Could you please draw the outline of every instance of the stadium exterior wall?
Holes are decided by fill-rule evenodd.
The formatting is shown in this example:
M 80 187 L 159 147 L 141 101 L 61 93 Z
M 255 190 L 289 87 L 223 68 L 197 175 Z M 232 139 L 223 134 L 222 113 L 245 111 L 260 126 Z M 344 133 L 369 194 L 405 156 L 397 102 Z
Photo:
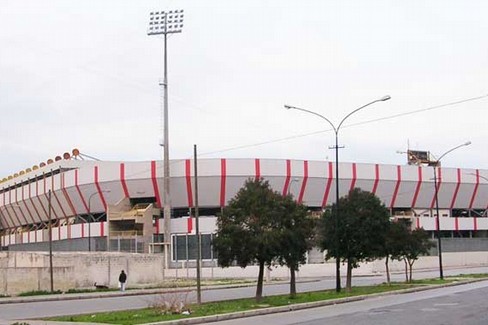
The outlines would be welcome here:
M 163 166 L 161 161 L 127 162 L 114 162 L 75 160 L 61 160 L 0 183 L 0 244 L 4 248 L 14 244 L 46 242 L 48 237 L 46 226 L 49 220 L 48 207 L 48 192 L 52 193 L 53 241 L 92 237 L 103 237 L 107 235 L 107 221 L 94 222 L 89 225 L 80 222 L 78 216 L 106 213 L 108 208 L 127 197 L 133 200 L 151 198 L 159 208 L 162 204 Z M 335 163 L 327 161 L 279 160 L 274 159 L 199 159 L 199 208 L 222 208 L 237 192 L 247 179 L 261 177 L 268 181 L 273 189 L 283 194 L 290 193 L 300 202 L 310 207 L 323 208 L 335 202 Z M 405 165 L 345 163 L 340 164 L 339 182 L 342 196 L 355 186 L 375 193 L 395 216 L 407 210 L 416 227 L 422 227 L 427 230 L 435 230 L 435 211 L 433 167 Z M 441 211 L 441 230 L 477 232 L 488 229 L 488 219 L 486 213 L 488 205 L 488 170 L 437 167 L 439 207 Z M 171 183 L 171 206 L 175 209 L 188 209 L 194 207 L 194 188 L 193 161 L 188 159 L 170 161 Z M 183 233 L 188 231 L 188 220 L 178 218 L 171 221 L 172 233 Z M 162 219 L 157 219 L 154 225 L 154 235 L 164 233 Z M 212 233 L 216 226 L 210 217 L 202 231 Z

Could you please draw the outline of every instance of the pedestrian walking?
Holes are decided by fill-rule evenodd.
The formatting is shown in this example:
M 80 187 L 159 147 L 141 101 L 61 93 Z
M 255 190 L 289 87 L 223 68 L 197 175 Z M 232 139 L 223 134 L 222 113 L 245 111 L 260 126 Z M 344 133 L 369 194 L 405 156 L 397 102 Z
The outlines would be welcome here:
M 120 289 L 121 291 L 125 291 L 125 286 L 127 278 L 127 276 L 123 269 L 119 276 L 119 283 Z

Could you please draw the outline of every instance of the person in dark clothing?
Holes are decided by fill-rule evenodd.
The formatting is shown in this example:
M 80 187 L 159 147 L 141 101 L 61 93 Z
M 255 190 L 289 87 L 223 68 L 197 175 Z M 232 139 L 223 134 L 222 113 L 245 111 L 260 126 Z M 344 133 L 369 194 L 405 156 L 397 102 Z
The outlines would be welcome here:
M 125 291 L 125 286 L 127 278 L 127 276 L 123 269 L 119 276 L 119 277 L 118 281 L 119 279 L 120 289 L 121 291 Z

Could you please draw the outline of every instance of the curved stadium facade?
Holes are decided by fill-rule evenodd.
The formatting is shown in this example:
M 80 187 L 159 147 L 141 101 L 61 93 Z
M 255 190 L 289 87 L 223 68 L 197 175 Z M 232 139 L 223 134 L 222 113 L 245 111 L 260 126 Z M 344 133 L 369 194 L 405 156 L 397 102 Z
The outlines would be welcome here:
M 0 184 L 0 242 L 3 250 L 44 250 L 49 240 L 49 227 L 52 233 L 52 243 L 57 250 L 118 250 L 148 252 L 160 252 L 164 250 L 162 206 L 163 166 L 162 161 L 114 162 L 68 159 L 61 159 L 4 180 Z M 326 161 L 281 160 L 269 159 L 203 159 L 198 161 L 199 207 L 204 259 L 212 259 L 211 238 L 215 230 L 215 216 L 239 190 L 247 179 L 261 177 L 268 181 L 274 190 L 291 195 L 317 213 L 335 202 L 335 163 Z M 410 218 L 414 227 L 421 227 L 430 232 L 436 231 L 435 191 L 432 166 L 340 163 L 340 196 L 347 194 L 349 190 L 356 187 L 375 193 L 390 210 L 393 217 Z M 488 237 L 488 170 L 437 167 L 441 235 L 451 237 Z M 172 216 L 170 226 L 171 257 L 173 261 L 183 257 L 190 258 L 188 250 L 194 236 L 193 220 L 190 216 L 194 207 L 194 185 L 193 160 L 171 160 L 170 165 L 170 187 Z

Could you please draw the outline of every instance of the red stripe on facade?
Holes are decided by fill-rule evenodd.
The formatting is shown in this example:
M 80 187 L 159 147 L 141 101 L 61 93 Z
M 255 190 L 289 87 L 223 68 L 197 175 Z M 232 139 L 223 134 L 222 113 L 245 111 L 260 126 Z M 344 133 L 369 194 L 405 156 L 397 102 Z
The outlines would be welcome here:
M 433 209 L 435 204 L 436 195 L 436 193 L 438 198 L 438 193 L 439 193 L 442 182 L 442 171 L 441 167 L 435 167 L 433 168 L 437 168 L 438 172 L 437 173 L 437 190 L 434 190 L 434 195 L 431 202 L 430 208 Z
M 39 186 L 38 179 L 36 179 L 36 197 L 38 200 L 44 213 L 46 217 L 47 220 L 47 215 L 48 215 L 47 211 L 43 204 L 39 194 Z
M 4 209 L 10 219 L 11 222 L 12 220 L 12 227 L 14 227 L 20 225 L 21 222 L 18 219 L 16 215 L 14 219 L 8 210 L 8 209 L 6 206 L 5 209 Z M 4 191 L 3 194 L 3 201 L 4 205 L 6 205 L 6 201 L 7 202 L 5 198 L 6 195 Z M 9 195 L 9 202 L 10 200 L 10 189 L 8 193 Z M 11 202 L 8 203 L 11 204 Z M 16 218 L 17 220 L 15 220 Z
M 256 180 L 259 180 L 261 177 L 260 163 L 260 159 L 255 159 L 255 176 Z
M 0 214 L 3 218 L 7 224 L 8 228 L 11 228 L 11 226 L 9 222 L 6 220 L 8 220 L 2 212 L 3 210 L 4 212 L 4 209 L 0 209 Z M 5 200 L 5 192 L 3 192 L 2 196 L 1 194 L 2 199 L 3 203 L 2 201 L 2 206 L 5 206 L 6 205 Z M 3 246 L 5 246 L 4 244 Z M 3 191 L 3 188 L 2 189 Z
M 356 182 L 357 178 L 357 168 L 356 163 L 353 163 L 352 166 L 352 178 L 349 191 L 352 191 L 355 187 Z
M 65 173 L 60 173 L 61 181 L 61 188 L 64 196 L 73 214 L 73 215 L 77 215 L 77 213 L 74 205 L 73 204 L 68 192 L 66 189 L 65 184 Z
M 3 212 L 6 209 L 1 209 L 0 211 L 0 215 L 3 219 L 7 225 L 8 228 L 12 228 L 11 227 L 10 223 L 9 223 L 7 218 L 5 216 Z M 3 246 L 5 246 L 4 244 Z
M 40 223 L 41 221 L 42 223 L 42 219 L 40 214 L 36 206 L 33 201 L 32 197 L 31 188 L 30 179 L 28 179 L 29 181 L 28 180 L 29 186 L 28 184 L 29 192 L 28 190 L 29 201 L 33 207 L 37 217 Z
M 298 201 L 298 203 L 302 203 L 303 202 L 303 198 L 307 183 L 308 179 L 308 161 L 304 161 L 304 176 L 300 191 Z
M 185 174 L 187 193 L 188 207 L 193 207 L 193 197 L 191 179 L 191 162 L 188 158 L 185 162 Z
M 156 218 L 155 227 L 155 232 L 156 234 L 160 234 L 160 218 L 158 218 L 160 217 Z
M 416 187 L 414 194 L 414 196 L 412 200 L 411 207 L 415 207 L 417 205 L 415 205 L 417 201 L 420 190 L 422 183 L 422 167 L 418 166 L 418 179 Z
M 474 203 L 478 190 L 479 184 L 480 182 L 479 171 L 480 170 L 476 169 L 476 184 L 474 189 L 471 198 L 469 205 L 469 209 L 472 209 L 472 207 Z
M 451 209 L 453 209 L 454 206 L 456 201 L 460 186 L 461 182 L 461 170 L 459 167 L 457 170 L 457 182 L 456 186 L 451 203 L 450 208 Z
M 105 236 L 105 222 L 101 221 L 103 222 L 100 222 L 100 236 L 103 237 Z
M 191 233 L 193 229 L 193 222 L 191 217 L 190 217 L 188 218 L 187 219 L 187 233 Z
M 53 189 L 52 193 L 64 217 L 65 218 L 67 218 L 67 214 L 65 212 L 59 199 L 54 190 Z
M 126 164 L 122 163 L 120 165 L 120 178 L 123 191 L 126 198 L 130 198 L 128 188 L 126 183 L 125 174 L 125 165 Z
M 290 184 L 291 174 L 291 162 L 290 160 L 286 160 L 286 176 L 284 186 L 282 191 L 282 195 L 284 196 L 288 194 L 288 189 Z
M 156 166 L 156 161 L 151 161 L 151 177 L 153 185 L 154 194 L 156 198 L 156 202 L 158 207 L 161 208 L 162 206 L 161 198 L 160 195 L 157 181 Z
M 322 208 L 324 208 L 326 206 L 327 202 L 329 196 L 333 178 L 333 166 L 332 162 L 329 162 L 328 165 L 328 178 L 322 202 Z
M 13 191 L 15 191 L 15 203 L 19 208 L 20 214 L 22 218 L 25 225 L 29 224 L 29 223 L 26 218 L 22 210 L 20 205 L 17 203 L 19 203 L 18 196 L 18 190 L 17 188 Z M 15 214 L 16 214 L 15 209 L 13 209 L 14 213 Z
M 397 180 L 392 198 L 390 205 L 390 208 L 393 208 L 397 197 L 401 182 L 401 166 L 397 165 Z
M 455 231 L 459 231 L 459 222 L 458 217 L 455 217 Z
M 101 200 L 105 211 L 107 211 L 107 204 L 103 194 L 103 192 L 100 186 L 99 181 L 99 171 L 98 166 L 95 166 L 94 169 L 94 181 L 99 194 L 100 200 Z
M 373 194 L 377 194 L 376 193 L 378 187 L 380 174 L 379 168 L 379 164 L 375 164 L 375 179 L 372 191 Z
M 87 223 L 82 223 L 81 225 L 80 223 L 81 229 L 81 237 L 84 238 L 85 236 L 85 224 Z
M 75 170 L 75 187 L 79 195 L 83 205 L 84 206 L 86 211 L 88 214 L 90 213 L 89 208 L 87 204 L 85 199 L 84 198 L 79 186 L 78 181 L 78 170 Z
M 473 219 L 474 227 L 474 231 L 477 231 L 478 230 L 478 226 L 477 217 L 474 217 Z
M 220 197 L 220 206 L 223 207 L 225 206 L 226 192 L 226 167 L 226 159 L 221 159 L 221 178 Z
M 20 214 L 22 217 L 26 225 L 27 223 L 28 225 L 28 222 L 23 212 L 20 204 L 19 203 L 18 192 L 18 188 L 16 188 L 15 191 L 15 203 L 18 207 L 20 212 Z M 14 184 L 16 184 L 15 182 Z
M 416 219 L 416 227 L 417 229 L 421 228 L 420 223 L 420 219 L 418 216 Z
M 44 185 L 44 195 L 46 199 L 48 208 L 47 211 L 48 214 L 49 212 L 49 194 L 47 188 L 46 182 L 46 178 L 44 174 L 43 173 Z M 55 217 L 51 219 L 59 219 L 55 209 L 54 210 L 53 197 L 54 192 L 52 188 L 51 191 L 51 207 L 52 215 Z
M 33 222 L 34 222 L 34 218 L 25 200 L 24 191 L 24 186 L 22 186 L 22 201 L 25 206 L 26 209 L 32 221 Z

